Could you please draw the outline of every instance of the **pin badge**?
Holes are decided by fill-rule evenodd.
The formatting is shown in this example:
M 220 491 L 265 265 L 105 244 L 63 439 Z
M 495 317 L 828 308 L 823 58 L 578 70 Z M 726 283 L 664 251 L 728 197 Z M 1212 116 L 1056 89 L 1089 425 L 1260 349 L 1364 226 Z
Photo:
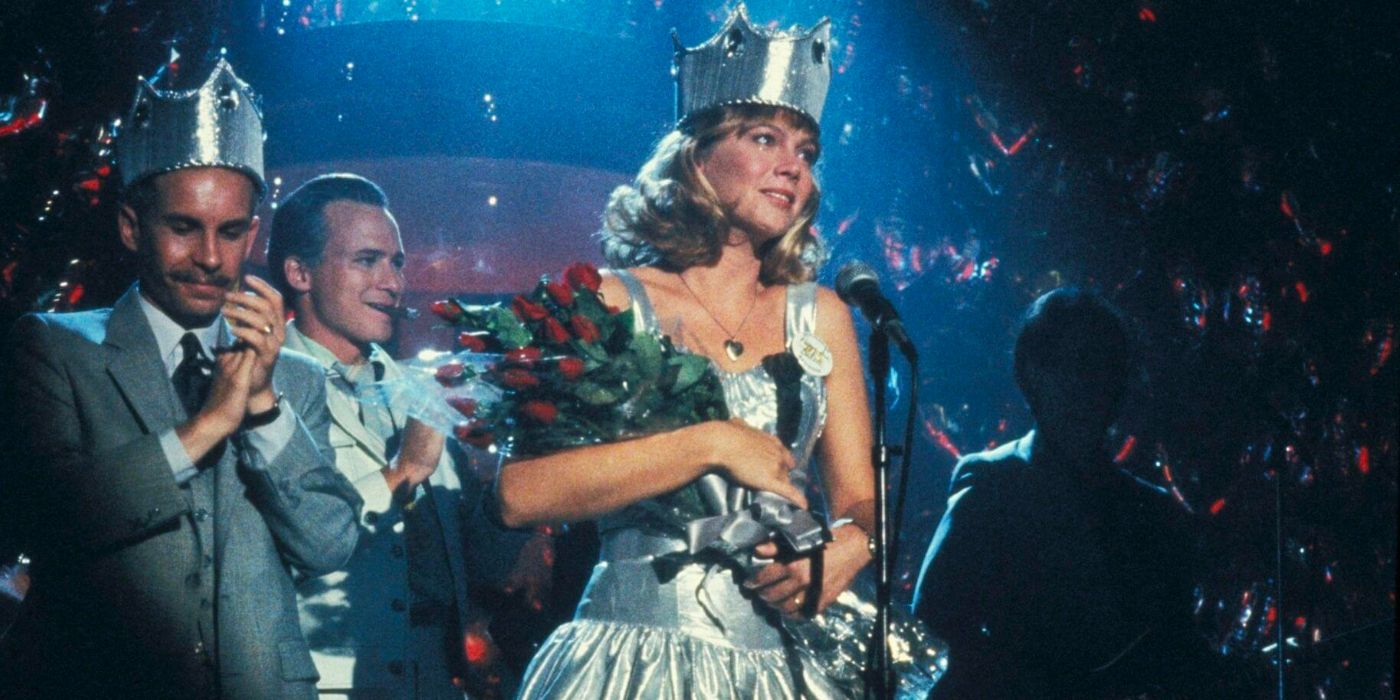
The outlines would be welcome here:
M 803 333 L 795 338 L 792 344 L 791 349 L 804 371 L 814 376 L 824 377 L 830 374 L 833 366 L 833 357 L 825 343 L 813 334 Z

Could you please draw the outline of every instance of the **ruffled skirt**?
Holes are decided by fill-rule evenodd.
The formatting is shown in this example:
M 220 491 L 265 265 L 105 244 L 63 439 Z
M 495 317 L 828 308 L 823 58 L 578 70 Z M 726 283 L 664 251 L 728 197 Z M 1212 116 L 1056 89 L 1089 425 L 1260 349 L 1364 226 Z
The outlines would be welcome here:
M 761 606 L 743 593 L 736 575 L 723 568 L 686 564 L 672 580 L 660 582 L 649 560 L 599 562 L 574 621 L 561 626 L 544 643 L 527 669 L 519 697 L 523 700 L 799 700 L 834 700 L 846 697 L 802 657 L 787 646 L 783 633 Z
M 782 650 L 730 648 L 699 639 L 682 631 L 595 620 L 577 620 L 561 626 L 546 641 L 531 664 L 520 698 L 605 698 L 651 700 L 793 700 L 802 697 L 789 664 L 795 662 Z

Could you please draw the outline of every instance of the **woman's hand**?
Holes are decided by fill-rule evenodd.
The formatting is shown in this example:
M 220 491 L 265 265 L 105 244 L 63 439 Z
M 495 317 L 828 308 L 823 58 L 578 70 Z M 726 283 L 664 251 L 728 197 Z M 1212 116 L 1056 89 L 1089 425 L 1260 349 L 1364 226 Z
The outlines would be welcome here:
M 740 420 L 734 419 L 729 421 L 714 421 L 702 424 L 700 428 L 710 432 L 702 438 L 712 447 L 710 462 L 736 483 L 754 490 L 772 492 L 789 500 L 801 508 L 808 508 L 804 494 L 791 483 L 788 474 L 796 465 L 793 455 L 776 437 L 752 428 Z
M 809 595 L 820 595 L 814 610 L 819 614 L 832 604 L 840 594 L 846 590 L 859 572 L 871 559 L 867 545 L 867 535 L 860 527 L 848 526 L 833 530 L 833 541 L 823 547 L 822 581 L 816 591 L 811 588 L 811 555 L 790 562 L 769 564 L 744 583 L 745 587 L 756 592 L 760 599 L 783 615 L 792 618 L 801 617 Z M 769 541 L 754 549 L 758 557 L 771 558 L 778 554 L 778 546 Z

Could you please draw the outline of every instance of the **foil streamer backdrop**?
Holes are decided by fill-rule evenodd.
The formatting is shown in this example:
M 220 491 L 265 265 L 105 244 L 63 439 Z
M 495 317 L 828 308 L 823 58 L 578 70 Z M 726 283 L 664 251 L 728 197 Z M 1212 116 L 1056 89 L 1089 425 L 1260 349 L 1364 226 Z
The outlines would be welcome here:
M 1392 697 L 1397 495 L 1397 372 L 1394 359 L 1400 247 L 1397 192 L 1400 5 L 1390 4 L 1224 2 L 1061 3 L 1056 0 L 952 0 L 946 3 L 754 0 L 749 14 L 784 26 L 833 17 L 835 70 L 824 126 L 822 236 L 834 255 L 827 274 L 847 259 L 862 258 L 880 268 L 922 350 L 922 431 L 896 592 L 907 600 L 925 547 L 943 508 L 949 469 L 958 456 L 1016 438 L 1031 425 L 1011 379 L 1009 350 L 1015 318 L 1036 295 L 1061 284 L 1097 285 L 1137 320 L 1143 371 L 1117 429 L 1118 463 L 1168 489 L 1203 522 L 1197 613 L 1200 630 L 1222 652 L 1267 668 L 1280 635 L 1291 660 L 1285 690 L 1290 697 Z M 24 311 L 108 304 L 130 281 L 114 236 L 109 127 L 125 107 L 136 75 L 198 62 L 220 41 L 238 58 L 275 57 L 263 80 L 302 69 L 342 91 L 313 106 L 264 82 L 273 126 L 305 121 L 341 150 L 314 158 L 303 144 L 269 139 L 269 165 L 293 172 L 318 164 L 461 151 L 472 157 L 554 161 L 590 169 L 589 182 L 624 181 L 666 126 L 668 29 L 690 39 L 707 36 L 729 8 L 726 2 L 560 0 L 535 4 L 437 0 L 160 3 L 121 1 L 9 4 L 0 17 L 0 321 Z M 487 69 L 502 89 L 460 90 L 427 79 L 444 66 L 381 67 L 385 46 L 335 42 L 351 32 L 408 31 L 404 23 L 462 32 L 461 56 L 490 52 L 491 42 L 465 38 L 482 27 L 535 27 L 558 52 L 513 55 L 542 84 L 588 57 L 569 54 L 574 47 L 615 46 L 630 52 L 626 71 L 598 70 L 566 78 L 644 85 L 655 105 L 616 90 L 617 99 L 523 106 L 507 67 Z M 472 180 L 462 189 L 492 194 L 452 203 L 465 215 L 507 232 L 501 211 L 540 204 Z M 600 115 L 585 134 L 606 149 L 543 152 L 510 129 L 557 130 Z M 287 41 L 323 36 L 321 64 L 283 51 Z M 437 230 L 428 235 L 469 260 L 471 247 Z M 389 95 L 385 102 L 354 101 L 375 86 Z M 442 112 L 461 116 L 448 127 L 432 121 Z M 365 111 L 387 132 L 366 131 Z

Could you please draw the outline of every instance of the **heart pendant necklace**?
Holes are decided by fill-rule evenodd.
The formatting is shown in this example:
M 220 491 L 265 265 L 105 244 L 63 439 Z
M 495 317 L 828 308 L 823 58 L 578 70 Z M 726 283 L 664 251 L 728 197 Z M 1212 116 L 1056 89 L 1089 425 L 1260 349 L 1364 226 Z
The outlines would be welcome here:
M 735 339 L 731 338 L 725 340 L 723 344 L 725 352 L 728 357 L 731 361 L 737 361 L 744 351 L 744 347 L 742 343 Z
M 734 332 L 730 332 L 711 310 L 703 302 L 690 286 L 682 274 L 677 273 L 678 278 L 700 307 L 709 317 L 725 334 L 727 338 L 723 343 L 724 352 L 731 362 L 736 361 L 743 355 L 745 349 L 743 343 L 736 338 L 750 317 L 755 307 L 759 293 L 756 288 L 748 310 L 743 317 Z

